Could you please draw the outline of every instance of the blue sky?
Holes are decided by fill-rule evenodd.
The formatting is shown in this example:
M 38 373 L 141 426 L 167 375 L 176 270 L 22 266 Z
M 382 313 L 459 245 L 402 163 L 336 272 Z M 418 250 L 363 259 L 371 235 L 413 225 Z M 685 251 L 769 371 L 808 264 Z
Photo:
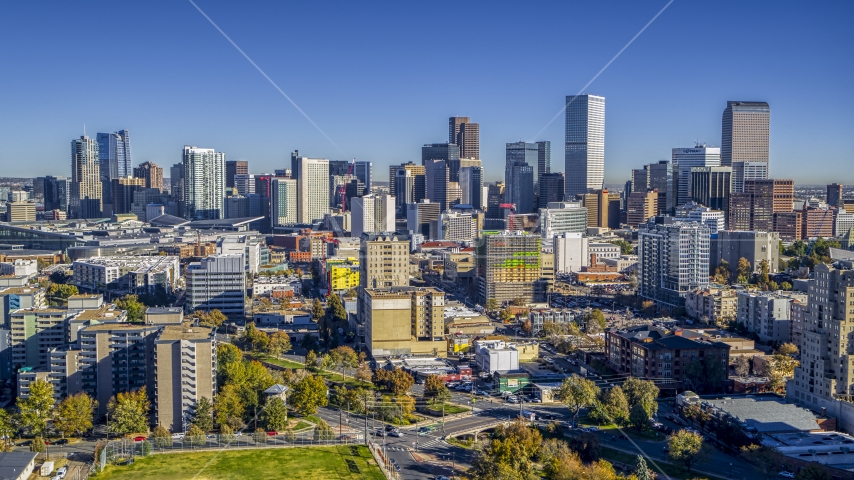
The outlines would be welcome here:
M 533 138 L 562 106 L 565 95 L 577 93 L 667 2 L 233 2 L 198 0 L 197 4 L 330 136 L 340 151 L 318 132 L 186 1 L 5 3 L 0 21 L 0 176 L 69 175 L 70 140 L 81 134 L 84 122 L 89 133 L 130 129 L 134 162 L 152 161 L 166 167 L 178 162 L 185 143 L 225 151 L 228 159 L 247 159 L 254 174 L 283 167 L 293 148 L 310 157 L 373 160 L 376 180 L 387 180 L 387 164 L 419 160 L 422 143 L 447 141 L 447 117 L 466 114 L 481 125 L 481 152 L 489 181 L 501 178 L 506 141 L 552 140 L 554 170 L 563 171 L 563 116 Z M 778 178 L 795 178 L 797 183 L 854 182 L 854 158 L 847 142 L 854 128 L 854 2 L 748 2 L 676 0 L 585 92 L 606 96 L 606 183 L 623 183 L 633 167 L 670 157 L 671 148 L 691 146 L 695 139 L 719 146 L 721 115 L 727 100 L 761 100 L 771 104 L 771 175 Z

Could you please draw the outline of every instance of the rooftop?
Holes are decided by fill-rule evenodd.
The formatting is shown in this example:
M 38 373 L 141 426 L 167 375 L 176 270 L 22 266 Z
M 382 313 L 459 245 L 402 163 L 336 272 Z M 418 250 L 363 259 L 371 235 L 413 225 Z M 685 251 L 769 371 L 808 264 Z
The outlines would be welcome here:
M 38 454 L 37 452 L 15 451 L 10 452 L 4 452 L 0 453 L 0 478 L 18 478 L 22 472 L 30 463 L 34 462 Z
M 126 315 L 124 310 L 116 309 L 112 304 L 106 304 L 97 309 L 89 309 L 80 311 L 76 318 L 78 320 L 90 320 L 107 321 L 123 319 Z
M 145 330 L 153 330 L 161 327 L 158 326 L 152 326 L 136 323 L 97 323 L 88 326 L 81 331 L 82 333 L 89 332 L 116 331 Z
M 750 427 L 754 427 L 760 433 L 774 433 L 805 432 L 819 429 L 815 414 L 808 410 L 793 404 L 789 404 L 775 397 L 762 397 L 746 396 L 744 397 L 725 397 L 717 399 L 703 399 L 703 404 L 707 404 L 728 414 Z
M 168 325 L 164 326 L 157 338 L 157 340 L 164 341 L 187 340 L 204 340 L 211 337 L 212 329 L 208 327 L 201 327 L 191 326 L 187 323 L 182 325 Z

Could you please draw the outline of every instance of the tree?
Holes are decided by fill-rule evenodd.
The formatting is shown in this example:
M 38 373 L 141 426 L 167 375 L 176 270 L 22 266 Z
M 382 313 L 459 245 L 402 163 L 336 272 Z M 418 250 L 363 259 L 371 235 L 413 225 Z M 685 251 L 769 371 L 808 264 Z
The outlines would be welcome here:
M 700 434 L 686 430 L 680 430 L 672 435 L 668 440 L 669 456 L 675 463 L 680 463 L 686 467 L 689 473 L 691 471 L 691 467 L 697 463 L 701 458 L 701 454 L 703 447 L 703 438 Z
M 658 407 L 657 399 L 659 392 L 659 388 L 652 381 L 642 380 L 632 377 L 622 384 L 623 393 L 624 392 L 630 408 L 637 404 L 641 404 L 647 414 L 647 418 L 651 418 L 657 413 Z
M 603 393 L 602 403 L 606 411 L 612 422 L 618 425 L 624 424 L 628 421 L 630 411 L 627 398 L 620 386 L 615 386 L 608 391 Z
M 655 305 L 653 301 L 650 300 L 646 300 L 641 303 L 641 309 L 644 314 L 648 316 L 652 316 L 655 312 Z
M 151 406 L 144 386 L 138 390 L 129 392 L 120 392 L 110 400 L 107 407 L 109 415 L 109 423 L 108 428 L 110 432 L 122 435 L 132 433 L 148 432 L 148 414 Z
M 485 309 L 489 312 L 495 311 L 498 307 L 498 304 L 496 299 L 495 298 L 491 298 L 486 301 Z
M 278 431 L 286 429 L 288 425 L 288 413 L 287 408 L 283 400 L 278 397 L 273 397 L 266 404 L 262 412 L 262 417 L 268 430 L 271 431 Z
M 17 402 L 19 412 L 20 424 L 25 428 L 29 428 L 32 433 L 36 435 L 43 435 L 47 426 L 47 421 L 51 418 L 54 405 L 54 389 L 52 384 L 42 379 L 38 379 L 30 384 L 29 394 L 26 399 Z
M 792 290 L 793 286 L 790 282 L 786 281 L 783 281 L 780 285 L 780 289 L 784 290 L 785 291 L 790 291 Z
M 8 448 L 12 439 L 16 432 L 16 430 L 13 417 L 4 409 L 0 409 L 0 439 L 3 439 L 3 446 Z M 4 449 L 0 449 L 0 451 L 5 451 L 5 447 Z
M 266 333 L 259 330 L 254 322 L 247 322 L 243 335 L 241 338 L 241 343 L 245 346 L 254 351 L 266 351 L 269 343 L 269 338 Z
M 722 260 L 718 266 L 715 271 L 715 283 L 724 285 L 729 284 L 732 274 L 731 269 L 729 264 L 726 260 Z
M 196 311 L 196 315 L 199 319 L 199 324 L 203 326 L 218 328 L 228 319 L 219 309 L 214 309 L 209 312 L 200 311 Z
M 795 476 L 795 480 L 831 480 L 833 477 L 822 467 L 813 463 L 810 463 L 800 470 Z
M 758 285 L 763 286 L 767 286 L 770 284 L 770 280 L 769 276 L 770 268 L 769 263 L 767 259 L 762 259 L 759 264 L 759 270 Z
M 334 439 L 335 435 L 334 430 L 323 420 L 321 419 L 316 423 L 314 433 L 314 440 L 330 440 Z
M 374 383 L 390 391 L 396 395 L 400 395 L 406 392 L 414 385 L 414 380 L 412 376 L 401 369 L 396 367 L 394 371 L 392 371 L 380 368 L 374 374 Z
M 164 426 L 159 425 L 152 431 L 152 437 L 154 445 L 159 448 L 165 448 L 171 446 L 172 442 L 170 433 Z
M 569 442 L 569 446 L 573 451 L 577 452 L 582 462 L 589 463 L 599 459 L 601 452 L 601 448 L 598 436 L 594 434 L 586 432 L 584 432 L 577 437 L 572 438 Z
M 184 438 L 185 442 L 192 446 L 200 446 L 205 445 L 206 441 L 206 432 L 196 425 L 194 423 L 189 429 L 186 434 Z
M 581 377 L 576 374 L 572 374 L 569 378 L 566 378 L 559 388 L 556 397 L 558 399 L 568 407 L 572 414 L 572 420 L 574 426 L 575 420 L 580 410 L 592 406 L 598 396 L 600 389 L 593 381 Z
M 621 254 L 626 255 L 632 255 L 634 252 L 634 247 L 627 241 L 623 239 L 614 240 L 609 243 L 620 246 Z
M 444 381 L 443 381 L 436 375 L 428 375 L 425 381 L 424 398 L 434 404 L 441 404 L 446 402 L 451 399 L 451 394 Z
M 530 319 L 526 319 L 522 326 L 522 329 L 526 334 L 530 336 L 533 332 L 533 327 L 532 323 Z
M 67 300 L 70 296 L 79 294 L 78 288 L 74 285 L 53 283 L 48 287 L 47 294 L 50 306 L 63 306 L 67 305 Z
M 313 350 L 309 350 L 305 357 L 305 368 L 311 370 L 315 370 L 317 366 L 317 356 Z
M 543 442 L 539 431 L 528 427 L 527 422 L 518 419 L 508 426 L 501 425 L 496 428 L 492 439 L 477 455 L 468 473 L 471 478 L 492 480 L 519 479 L 529 480 L 539 478 L 532 460 L 538 453 Z M 558 452 L 575 454 L 567 449 Z
M 245 410 L 238 386 L 233 384 L 226 384 L 215 398 L 215 416 L 217 424 L 222 425 L 229 423 L 229 420 L 235 418 L 242 418 Z
M 776 477 L 779 470 L 779 465 L 782 459 L 781 454 L 772 447 L 754 444 L 741 447 L 740 452 L 741 456 L 747 461 L 755 466 L 762 475 L 762 477 L 767 479 Z
M 65 438 L 74 434 L 81 435 L 93 427 L 93 413 L 98 403 L 86 394 L 81 392 L 72 396 L 67 397 L 60 402 L 56 409 L 54 420 L 54 426 Z
M 777 354 L 794 356 L 798 354 L 798 347 L 792 343 L 782 343 L 777 349 L 775 353 Z
M 745 257 L 741 257 L 738 261 L 737 266 L 737 282 L 741 284 L 747 284 L 752 274 L 752 267 L 749 261 Z
M 599 309 L 593 309 L 589 314 L 585 316 L 585 320 L 588 333 L 597 333 L 602 331 L 606 328 L 607 324 L 606 319 L 603 312 Z M 598 327 L 595 332 L 591 332 L 591 325 Z
M 726 373 L 725 368 L 720 360 L 714 356 L 709 355 L 706 359 L 703 366 L 704 376 L 704 386 L 709 393 L 713 393 L 722 387 L 722 383 L 726 377 Z
M 356 379 L 365 382 L 371 382 L 373 373 L 369 365 L 366 360 L 361 360 L 354 375 Z
M 291 406 L 298 412 L 304 415 L 314 414 L 320 406 L 326 406 L 328 402 L 326 394 L 327 388 L 323 378 L 315 375 L 308 375 L 300 381 L 293 385 L 290 401 Z
M 330 350 L 330 357 L 333 363 L 342 373 L 342 381 L 343 379 L 343 372 L 346 372 L 346 369 L 350 369 L 355 368 L 359 360 L 357 353 L 350 346 L 340 346 Z
M 642 404 L 638 403 L 631 407 L 628 420 L 631 425 L 639 431 L 643 431 L 650 428 L 650 418 L 647 413 Z
M 702 392 L 704 385 L 704 376 L 703 365 L 696 359 L 688 362 L 685 368 L 685 380 L 688 384 L 689 388 L 695 391 Z
M 335 322 L 342 322 L 347 320 L 347 313 L 343 305 L 339 296 L 335 294 L 331 294 L 327 299 L 327 306 L 326 313 L 329 319 Z
M 34 452 L 42 453 L 46 451 L 46 445 L 44 439 L 40 436 L 36 436 L 33 440 L 30 447 L 31 451 Z
M 265 430 L 261 428 L 257 428 L 253 433 L 252 435 L 253 441 L 257 444 L 259 444 L 266 443 L 267 439 L 267 435 Z
M 312 317 L 314 321 L 319 323 L 320 319 L 324 316 L 324 310 L 322 305 L 319 299 L 315 298 L 312 303 Z
M 634 475 L 636 476 L 637 480 L 653 480 L 654 476 L 653 472 L 648 468 L 643 456 L 639 455 L 638 454 L 635 467 L 633 471 Z
M 115 301 L 116 308 L 127 311 L 127 318 L 129 322 L 136 323 L 141 323 L 144 319 L 145 306 L 139 301 L 139 297 L 134 294 L 128 294 Z
M 735 358 L 734 366 L 735 365 L 734 369 L 737 376 L 745 376 L 749 374 L 750 370 L 750 363 L 748 357 L 741 355 Z
M 271 335 L 267 348 L 268 353 L 277 357 L 288 351 L 292 348 L 289 336 L 285 332 L 277 331 Z
M 220 431 L 219 438 L 219 442 L 227 445 L 233 443 L 235 439 L 234 430 L 230 425 L 226 424 L 221 426 Z
M 193 414 L 192 424 L 197 426 L 206 433 L 213 430 L 213 411 L 214 413 L 213 405 L 207 397 L 201 397 L 196 405 L 194 416 Z

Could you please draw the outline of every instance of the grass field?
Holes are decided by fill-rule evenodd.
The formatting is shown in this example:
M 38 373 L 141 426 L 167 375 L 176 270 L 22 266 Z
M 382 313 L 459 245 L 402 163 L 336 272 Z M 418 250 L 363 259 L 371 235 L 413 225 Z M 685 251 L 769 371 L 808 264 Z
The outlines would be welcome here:
M 695 473 L 688 473 L 686 469 L 680 467 L 666 461 L 656 458 L 656 462 L 666 475 L 676 479 L 686 479 L 705 478 L 711 480 L 723 480 L 718 477 L 706 475 L 699 475 Z M 601 457 L 607 460 L 619 462 L 629 465 L 634 465 L 637 459 L 636 455 L 631 454 L 605 447 L 601 451 Z M 694 467 L 703 470 L 703 465 L 701 464 Z M 647 465 L 652 469 L 653 467 L 647 459 Z
M 384 476 L 375 464 L 366 446 L 339 446 L 333 447 L 260 449 L 215 452 L 159 454 L 137 459 L 132 466 L 109 466 L 96 478 L 109 480 L 188 479 L 208 480 L 241 478 L 264 479 L 370 479 L 383 480 Z

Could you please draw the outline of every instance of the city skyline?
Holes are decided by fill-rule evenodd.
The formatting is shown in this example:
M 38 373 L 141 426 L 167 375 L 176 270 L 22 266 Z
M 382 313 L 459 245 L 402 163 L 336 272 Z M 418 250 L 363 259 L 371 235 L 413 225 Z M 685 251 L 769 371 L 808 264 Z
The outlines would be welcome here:
M 256 72 L 191 5 L 122 6 L 129 21 L 114 32 L 123 42 L 104 46 L 101 33 L 65 32 L 69 39 L 58 44 L 47 32 L 83 13 L 63 4 L 42 16 L 26 5 L 11 5 L 4 34 L 28 46 L 20 52 L 6 53 L 4 61 L 17 75 L 2 79 L 0 104 L 7 113 L 0 129 L 4 145 L 4 176 L 67 175 L 67 141 L 79 136 L 85 122 L 89 131 L 109 132 L 124 128 L 134 132 L 134 164 L 150 161 L 164 166 L 175 163 L 181 145 L 202 145 L 252 163 L 252 174 L 287 167 L 287 152 L 298 149 L 315 158 L 364 160 L 383 171 L 390 165 L 418 160 L 420 146 L 447 139 L 446 122 L 449 116 L 467 116 L 480 125 L 480 146 L 486 181 L 500 180 L 504 144 L 516 141 L 562 141 L 564 122 L 556 121 L 537 138 L 532 137 L 562 105 L 564 98 L 577 92 L 664 4 L 656 5 L 623 4 L 617 9 L 591 4 L 583 6 L 599 19 L 568 33 L 554 29 L 567 6 L 549 5 L 545 28 L 516 45 L 507 44 L 489 21 L 507 16 L 506 8 L 488 12 L 485 21 L 471 27 L 483 46 L 470 61 L 474 69 L 467 84 L 448 84 L 406 59 L 404 49 L 413 49 L 412 58 L 439 51 L 442 47 L 414 39 L 402 29 L 426 26 L 416 15 L 392 28 L 404 36 L 400 45 L 389 45 L 376 36 L 339 42 L 345 35 L 386 18 L 370 7 L 354 12 L 346 5 L 330 15 L 328 26 L 315 23 L 313 6 L 269 6 L 270 16 L 225 5 L 199 3 L 200 7 L 302 107 L 343 152 L 321 135 Z M 854 93 L 844 87 L 854 79 L 854 65 L 843 52 L 854 36 L 845 26 L 854 18 L 854 5 L 842 4 L 822 10 L 783 4 L 771 14 L 756 6 L 721 4 L 710 10 L 677 2 L 664 11 L 585 92 L 608 98 L 605 183 L 622 184 L 637 165 L 668 159 L 670 150 L 697 140 L 721 147 L 721 114 L 728 101 L 765 101 L 775 110 L 770 129 L 771 177 L 794 178 L 802 184 L 854 181 L 832 168 L 850 161 L 850 154 L 838 139 L 853 128 Z M 125 52 L 130 60 L 117 66 L 125 76 L 123 82 L 109 82 L 73 73 L 83 66 L 63 59 L 71 52 L 92 47 Z M 316 44 L 296 43 L 271 27 L 275 14 L 288 15 L 313 27 L 343 32 Z M 536 79 L 516 71 L 499 80 L 494 74 L 506 56 L 519 52 L 527 53 L 532 60 L 550 60 L 548 74 Z M 173 72 L 188 60 L 220 66 L 218 79 L 190 72 L 177 77 Z M 702 76 L 662 78 L 660 72 L 680 63 L 690 70 L 693 57 L 707 67 Z M 600 41 L 584 43 L 585 57 L 565 66 L 566 47 L 601 30 Z M 184 30 L 152 43 L 142 41 L 154 27 Z M 476 7 L 467 7 L 443 29 L 452 29 L 476 14 Z M 293 61 L 316 74 L 299 78 L 287 74 Z M 754 31 L 750 16 L 768 16 L 767 25 Z M 713 47 L 702 41 L 705 32 L 721 30 Z M 195 109 L 190 121 L 176 122 L 178 110 Z M 811 101 L 807 91 L 835 98 L 831 103 Z M 341 67 L 354 70 L 347 83 L 335 79 Z M 107 108 L 121 91 L 122 108 Z M 804 32 L 796 42 L 788 33 L 793 29 Z M 376 139 L 384 138 L 388 145 L 377 150 Z M 34 55 L 45 59 L 37 65 L 29 61 Z M 92 8 L 96 19 L 108 12 Z M 562 170 L 558 156 L 551 171 Z M 70 99 L 92 97 L 87 103 Z

